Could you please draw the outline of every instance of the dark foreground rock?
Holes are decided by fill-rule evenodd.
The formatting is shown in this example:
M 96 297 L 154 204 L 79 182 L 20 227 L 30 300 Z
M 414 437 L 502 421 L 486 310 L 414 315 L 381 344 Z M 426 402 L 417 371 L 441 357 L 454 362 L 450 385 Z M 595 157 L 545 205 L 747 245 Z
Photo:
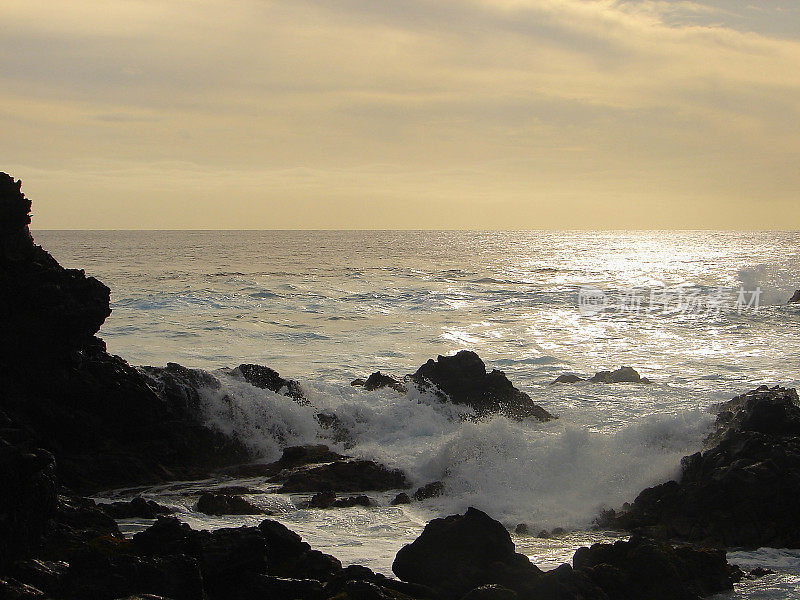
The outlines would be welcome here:
M 797 290 L 789 300 L 790 305 L 792 303 L 800 303 L 800 290 Z
M 455 403 L 470 406 L 479 414 L 496 413 L 500 412 L 514 419 L 533 418 L 544 421 L 556 418 L 541 407 L 535 404 L 528 395 L 514 387 L 502 371 L 493 370 L 487 374 L 485 365 L 476 353 L 464 350 L 450 357 L 438 356 L 436 360 L 430 360 L 419 368 L 410 378 L 419 388 L 432 390 L 441 396 Z
M 796 390 L 763 386 L 722 405 L 716 421 L 716 431 L 709 438 L 710 449 L 683 459 L 681 479 L 643 490 L 628 511 L 608 514 L 601 524 L 625 530 L 641 531 L 654 536 L 694 541 L 707 541 L 729 546 L 760 547 L 800 547 L 800 513 L 797 508 L 797 500 L 800 495 L 800 406 Z
M 523 555 L 516 553 L 510 535 L 502 525 L 481 511 L 471 508 L 464 514 L 431 521 L 417 540 L 398 551 L 392 570 L 403 580 L 431 587 L 439 597 L 447 599 L 463 598 L 509 600 L 515 597 L 548 600 L 692 600 L 731 589 L 739 572 L 727 564 L 724 551 L 680 548 L 642 538 L 610 544 L 598 544 L 576 551 L 572 566 L 566 564 L 547 572 L 541 571 Z

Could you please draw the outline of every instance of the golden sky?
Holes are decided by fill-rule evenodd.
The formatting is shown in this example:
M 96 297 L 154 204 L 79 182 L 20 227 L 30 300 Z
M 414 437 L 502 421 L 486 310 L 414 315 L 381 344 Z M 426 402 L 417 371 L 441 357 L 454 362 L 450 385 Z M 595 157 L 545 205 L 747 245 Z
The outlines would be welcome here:
M 800 5 L 799 1 L 533 0 L 1 0 L 0 11 L 0 168 L 23 180 L 26 193 L 34 202 L 34 228 L 147 229 L 526 229 L 679 228 L 800 229 Z

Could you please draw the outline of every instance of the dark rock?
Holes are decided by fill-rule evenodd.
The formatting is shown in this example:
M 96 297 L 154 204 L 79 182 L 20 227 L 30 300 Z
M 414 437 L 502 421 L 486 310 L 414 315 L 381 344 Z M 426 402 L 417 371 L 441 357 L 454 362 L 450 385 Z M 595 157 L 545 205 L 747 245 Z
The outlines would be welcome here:
M 251 575 L 238 582 L 236 588 L 225 594 L 226 600 L 251 600 L 260 598 L 274 600 L 325 600 L 323 583 L 313 579 L 302 579 L 284 578 L 267 575 Z
M 357 379 L 350 383 L 354 386 L 361 386 L 368 391 L 373 391 L 381 388 L 388 387 L 400 393 L 406 393 L 407 391 L 406 387 L 398 380 L 388 375 L 382 374 L 380 371 L 372 373 L 366 380 L 361 379 Z
M 16 579 L 32 586 L 50 596 L 60 596 L 63 590 L 64 579 L 69 566 L 65 561 L 47 561 L 36 559 L 29 559 L 16 562 L 10 569 L 10 574 Z
M 359 495 L 338 499 L 333 503 L 333 507 L 340 508 L 355 507 L 353 506 L 369 507 L 373 505 L 373 504 L 369 497 L 365 495 Z
M 474 588 L 491 583 L 497 583 L 513 589 L 519 587 L 520 581 L 538 577 L 541 573 L 524 555 L 516 554 L 514 545 L 508 532 L 502 525 L 477 509 L 471 508 L 463 515 L 456 515 L 433 520 L 427 524 L 421 535 L 413 542 L 405 546 L 398 552 L 392 567 L 393 571 L 401 580 L 431 587 L 444 598 L 459 598 Z
M 697 549 L 688 547 L 674 548 L 670 545 L 634 536 L 630 541 L 619 541 L 612 544 L 595 544 L 589 548 L 580 548 L 573 557 L 574 570 L 585 574 L 611 598 L 617 599 L 690 600 L 730 590 L 734 587 L 724 550 Z
M 650 380 L 641 377 L 637 371 L 631 367 L 622 367 L 613 371 L 601 371 L 596 373 L 589 381 L 603 383 L 641 383 L 646 384 L 651 383 Z
M 207 468 L 243 462 L 249 457 L 243 445 L 207 428 L 195 406 L 173 388 L 161 392 L 156 372 L 138 371 L 121 359 L 107 354 L 103 341 L 94 336 L 109 313 L 109 288 L 80 270 L 62 268 L 54 258 L 34 243 L 28 227 L 30 203 L 20 191 L 20 184 L 5 174 L 0 174 L 0 361 L 0 378 L 3 382 L 0 409 L 17 431 L 27 431 L 34 448 L 43 448 L 55 457 L 58 476 L 63 485 L 76 490 L 91 490 L 178 478 L 194 478 Z
M 58 505 L 56 489 L 55 464 L 51 454 L 41 449 L 26 450 L 8 443 L 0 436 L 0 481 L 3 487 L 0 497 L 0 572 L 14 560 L 31 557 L 41 550 L 45 536 L 50 527 L 50 522 L 55 516 Z
M 430 360 L 409 377 L 420 389 L 433 389 L 442 397 L 455 403 L 470 406 L 480 414 L 501 413 L 516 419 L 532 417 L 542 421 L 553 419 L 553 415 L 534 403 L 528 395 L 515 388 L 502 371 L 494 370 L 488 373 L 483 362 L 476 353 L 464 350 L 451 357 L 439 356 L 436 361 Z
M 762 387 L 722 404 L 716 423 L 716 430 L 709 438 L 710 449 L 683 459 L 680 481 L 668 482 L 642 491 L 628 510 L 612 514 L 605 525 L 629 531 L 638 530 L 659 537 L 746 547 L 800 547 L 800 521 L 796 501 L 800 494 L 800 403 L 795 389 Z
M 436 481 L 427 484 L 421 487 L 414 492 L 413 496 L 415 500 L 420 501 L 440 496 L 444 493 L 444 484 L 440 481 Z
M 800 303 L 800 290 L 797 290 L 789 300 L 790 305 L 792 303 Z
M 341 562 L 336 558 L 311 549 L 309 545 L 297 534 L 275 520 L 265 520 L 258 526 L 267 541 L 269 568 L 269 574 L 281 577 L 304 579 L 308 578 L 326 582 L 342 571 Z
M 566 373 L 559 376 L 552 382 L 553 384 L 562 383 L 574 383 L 580 381 L 584 381 L 584 379 L 573 373 Z
M 760 578 L 768 575 L 775 574 L 775 571 L 762 567 L 757 567 L 746 574 L 746 578 L 751 580 Z
M 519 523 L 515 528 L 514 532 L 518 535 L 529 535 L 530 531 L 529 526 L 525 523 Z
M 95 550 L 88 549 L 73 558 L 65 580 L 65 595 L 71 598 L 91 600 L 109 600 L 134 594 L 152 594 L 164 596 L 176 600 L 204 600 L 203 583 L 196 559 L 185 556 L 143 557 L 126 554 L 109 555 Z
M 271 463 L 252 463 L 226 468 L 222 472 L 227 475 L 238 477 L 273 477 L 286 470 L 309 465 L 327 463 L 346 460 L 350 458 L 332 451 L 326 444 L 294 446 L 285 448 L 280 459 Z
M 209 515 L 259 515 L 270 514 L 269 512 L 254 505 L 240 496 L 207 492 L 202 494 L 198 500 L 196 507 L 197 511 Z
M 514 591 L 496 584 L 490 584 L 477 587 L 463 596 L 461 600 L 517 600 L 518 594 Z
M 412 501 L 411 500 L 408 494 L 404 492 L 401 492 L 389 503 L 393 506 L 408 504 Z
M 239 376 L 255 387 L 272 391 L 278 393 L 282 393 L 296 400 L 306 400 L 301 387 L 297 381 L 284 379 L 274 370 L 268 367 L 254 364 L 242 364 L 229 372 L 235 376 Z
M 396 469 L 390 469 L 382 465 L 366 460 L 350 460 L 312 467 L 291 473 L 285 480 L 279 492 L 286 493 L 316 492 L 333 490 L 341 492 L 355 492 L 371 490 L 380 491 L 402 488 L 407 488 L 409 484 L 404 473 Z
M 107 515 L 115 519 L 128 519 L 135 518 L 154 519 L 161 515 L 171 514 L 173 510 L 167 507 L 161 505 L 152 500 L 146 500 L 141 497 L 137 497 L 129 501 L 117 501 L 109 503 L 98 503 L 96 507 Z
M 32 586 L 22 583 L 11 578 L 4 578 L 0 577 L 0 597 L 4 600 L 46 600 L 47 598 L 44 592 Z
M 313 495 L 307 505 L 308 508 L 314 508 L 323 509 L 330 508 L 336 500 L 336 493 L 329 490 L 320 492 Z
M 56 514 L 50 522 L 40 557 L 56 561 L 71 561 L 76 552 L 80 552 L 87 545 L 106 545 L 115 546 L 124 540 L 115 520 L 99 509 L 91 499 L 66 496 L 59 496 Z

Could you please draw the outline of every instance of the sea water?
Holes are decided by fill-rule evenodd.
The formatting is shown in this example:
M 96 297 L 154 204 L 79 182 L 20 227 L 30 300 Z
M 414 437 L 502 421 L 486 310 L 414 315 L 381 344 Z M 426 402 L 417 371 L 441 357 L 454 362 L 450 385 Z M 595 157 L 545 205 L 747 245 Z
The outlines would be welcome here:
M 427 519 L 477 506 L 509 526 L 525 522 L 533 532 L 561 527 L 569 533 L 556 537 L 514 536 L 518 548 L 544 569 L 569 560 L 576 547 L 615 536 L 587 531 L 600 510 L 632 501 L 641 489 L 677 476 L 680 457 L 699 450 L 713 420 L 709 406 L 762 384 L 800 385 L 800 307 L 786 302 L 800 283 L 800 232 L 304 232 L 300 231 L 84 232 L 40 231 L 34 237 L 65 266 L 85 269 L 111 287 L 113 312 L 100 331 L 110 350 L 134 364 L 163 366 L 167 361 L 212 370 L 247 362 L 267 365 L 300 382 L 311 404 L 306 406 L 218 373 L 224 388 L 204 391 L 204 419 L 212 426 L 238 437 L 265 459 L 275 459 L 286 445 L 326 442 L 347 453 L 404 469 L 416 485 L 440 479 L 446 486 L 444 496 L 404 507 L 388 507 L 389 494 L 375 496 L 381 508 L 298 511 L 292 500 L 256 480 L 244 482 L 265 492 L 252 497 L 319 549 L 389 574 L 395 551 L 418 535 Z M 370 392 L 350 386 L 350 381 L 378 370 L 398 376 L 412 372 L 427 359 L 470 348 L 560 419 L 549 423 L 515 422 L 502 417 L 475 420 L 469 411 L 413 390 L 405 397 L 387 389 Z M 737 585 L 736 598 L 791 598 L 800 582 L 800 550 L 730 552 L 732 563 L 773 568 L 777 574 Z M 198 484 L 173 484 L 147 490 L 145 494 L 175 507 L 192 526 L 210 528 L 258 521 L 255 517 L 210 518 L 192 511 Z M 625 365 L 635 367 L 652 385 L 588 383 L 550 385 L 563 372 L 585 375 Z M 331 442 L 313 416 L 320 410 L 335 413 L 352 434 L 344 445 Z M 125 525 L 130 533 L 148 523 L 133 521 Z M 221 397 L 234 398 L 233 410 Z

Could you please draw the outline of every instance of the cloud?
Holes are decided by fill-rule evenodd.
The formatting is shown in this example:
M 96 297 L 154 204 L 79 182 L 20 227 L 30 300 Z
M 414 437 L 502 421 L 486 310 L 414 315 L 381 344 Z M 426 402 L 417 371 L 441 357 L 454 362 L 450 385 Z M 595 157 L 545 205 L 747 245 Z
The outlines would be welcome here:
M 478 227 L 484 205 L 529 215 L 528 226 L 548 226 L 537 217 L 545 215 L 556 225 L 569 218 L 584 227 L 597 220 L 598 206 L 635 216 L 625 226 L 650 223 L 630 207 L 642 203 L 660 218 L 671 220 L 669 208 L 691 200 L 711 204 L 705 223 L 733 207 L 741 227 L 754 221 L 753 201 L 771 198 L 775 204 L 795 198 L 800 182 L 795 163 L 800 150 L 800 40 L 774 35 L 776 23 L 800 19 L 788 3 L 755 18 L 745 3 L 588 0 L 410 0 L 377 3 L 365 0 L 245 0 L 231 4 L 220 0 L 28 2 L 5 0 L 0 11 L 7 32 L 0 41 L 0 124 L 16 142 L 0 149 L 1 160 L 47 180 L 82 168 L 83 193 L 103 201 L 91 186 L 132 199 L 137 185 L 172 178 L 169 197 L 185 203 L 199 196 L 185 169 L 164 165 L 188 164 L 205 177 L 224 179 L 232 203 L 229 227 L 252 222 L 247 213 L 260 202 L 273 208 L 273 222 L 326 224 L 320 216 L 336 221 L 336 206 L 349 206 L 348 218 L 356 228 L 364 204 L 377 203 L 385 220 L 420 226 L 435 216 L 442 227 L 449 214 L 423 211 L 413 219 L 408 209 L 418 199 L 471 207 Z M 196 212 L 211 224 L 220 222 L 212 197 Z M 788 204 L 780 222 L 800 225 L 800 214 Z M 278 193 L 297 201 L 275 208 Z M 126 215 L 134 225 L 144 219 L 142 210 Z M 102 224 L 88 208 L 85 222 Z M 114 177 L 103 175 L 112 163 Z M 456 226 L 470 226 L 466 216 Z

